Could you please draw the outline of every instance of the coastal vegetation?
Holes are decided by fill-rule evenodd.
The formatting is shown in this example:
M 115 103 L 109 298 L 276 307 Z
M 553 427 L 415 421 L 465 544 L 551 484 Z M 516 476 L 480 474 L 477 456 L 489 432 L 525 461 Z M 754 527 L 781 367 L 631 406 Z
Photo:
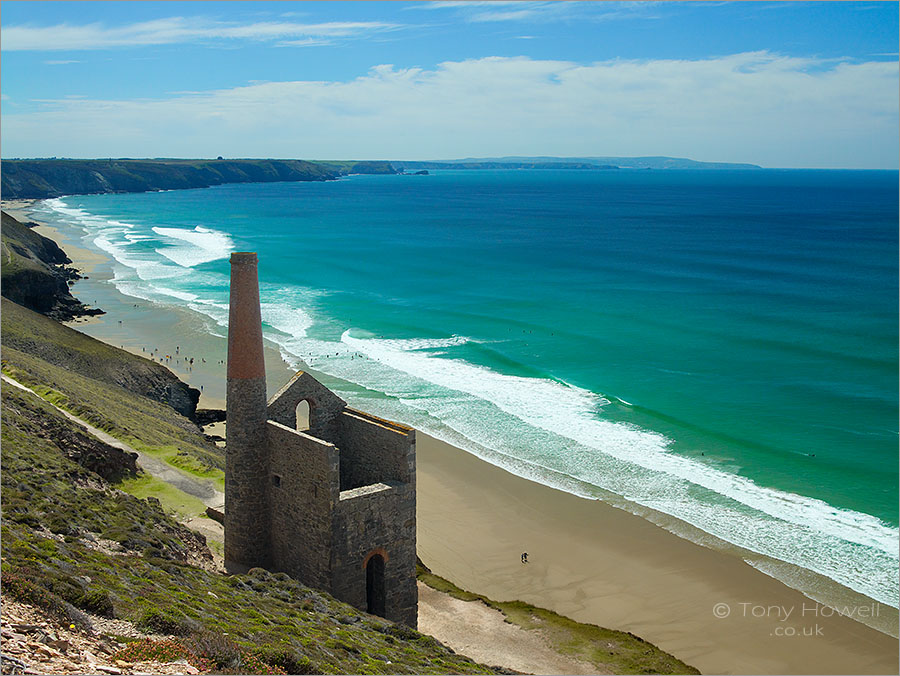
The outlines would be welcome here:
M 88 632 L 92 624 L 91 614 L 129 620 L 146 631 L 170 636 L 164 644 L 206 661 L 206 666 L 217 673 L 492 673 L 497 671 L 453 653 L 432 638 L 364 613 L 282 575 L 255 568 L 246 575 L 226 576 L 214 571 L 205 539 L 175 521 L 155 499 L 140 499 L 125 493 L 95 470 L 108 470 L 109 479 L 136 473 L 113 453 L 107 465 L 87 468 L 84 457 L 70 457 L 66 440 L 86 435 L 47 403 L 14 387 L 4 387 L 3 462 L 3 594 L 45 609 L 60 622 Z M 120 660 L 131 652 L 151 653 L 159 643 L 145 641 L 123 648 Z M 103 637 L 113 647 L 132 641 L 115 635 Z
M 66 394 L 72 399 L 91 409 L 91 420 L 98 422 L 97 427 L 115 429 L 129 419 L 127 404 L 131 402 L 126 399 L 121 404 L 100 392 L 90 393 L 94 381 L 116 385 L 131 394 L 150 398 L 163 405 L 155 417 L 165 416 L 169 423 L 180 429 L 192 429 L 190 419 L 194 416 L 200 392 L 182 382 L 164 366 L 147 359 L 135 360 L 132 355 L 27 309 L 4 298 L 2 306 L 2 334 L 5 357 L 11 358 L 13 354 L 21 354 L 23 359 L 36 358 L 53 365 L 65 367 L 60 375 L 62 382 L 43 379 L 42 383 L 53 382 L 55 388 L 70 387 Z M 74 383 L 80 375 L 83 380 L 79 389 Z M 5 297 L 10 288 L 5 283 L 2 290 Z M 166 442 L 169 436 L 161 436 L 161 441 Z M 13 358 L 11 364 L 18 363 Z

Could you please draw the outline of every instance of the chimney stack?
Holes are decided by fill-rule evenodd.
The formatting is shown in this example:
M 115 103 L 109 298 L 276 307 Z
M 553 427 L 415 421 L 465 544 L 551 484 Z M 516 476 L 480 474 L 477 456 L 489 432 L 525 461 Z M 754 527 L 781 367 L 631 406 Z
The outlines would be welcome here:
M 268 449 L 266 428 L 267 400 L 256 253 L 236 252 L 231 255 L 231 274 L 228 340 L 226 412 L 227 435 L 226 450 L 225 560 L 227 570 L 240 573 L 253 566 L 267 566 L 270 558 L 270 545 L 268 517 Z

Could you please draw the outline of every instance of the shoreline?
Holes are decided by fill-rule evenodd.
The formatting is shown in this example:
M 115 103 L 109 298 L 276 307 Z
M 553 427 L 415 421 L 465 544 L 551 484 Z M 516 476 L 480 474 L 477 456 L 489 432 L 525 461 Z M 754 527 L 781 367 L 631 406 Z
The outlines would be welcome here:
M 707 673 L 897 673 L 897 640 L 850 618 L 841 616 L 744 562 L 738 550 L 728 553 L 694 544 L 647 519 L 598 501 L 585 499 L 515 476 L 462 450 L 419 433 L 418 547 L 421 558 L 434 572 L 463 587 L 498 600 L 520 599 L 578 620 L 634 633 Z M 203 388 L 200 407 L 224 408 L 225 339 L 210 334 L 208 323 L 189 312 L 126 297 L 100 280 L 111 263 L 105 256 L 79 247 L 67 234 L 46 226 L 42 233 L 58 241 L 78 268 L 89 265 L 98 278 L 77 282 L 72 293 L 89 304 L 92 297 L 83 293 L 94 291 L 107 315 L 67 324 L 104 341 L 143 356 L 155 348 L 164 353 L 196 357 L 192 368 L 174 360 L 164 364 L 193 387 Z M 270 394 L 294 373 L 270 344 L 266 357 Z M 897 610 L 875 603 L 872 612 L 888 614 L 886 626 L 896 627 Z M 861 619 L 869 598 L 850 598 Z M 785 608 L 778 618 L 769 610 L 757 618 L 755 608 Z M 21 220 L 33 220 L 24 206 L 12 214 Z M 730 617 L 716 618 L 718 604 L 728 605 Z M 518 557 L 528 550 L 530 563 L 524 567 Z M 803 632 L 817 629 L 823 633 L 806 636 Z

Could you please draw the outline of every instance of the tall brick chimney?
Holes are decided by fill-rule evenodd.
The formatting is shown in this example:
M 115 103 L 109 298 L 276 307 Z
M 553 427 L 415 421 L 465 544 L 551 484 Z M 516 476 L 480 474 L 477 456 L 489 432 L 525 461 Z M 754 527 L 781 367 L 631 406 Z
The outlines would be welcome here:
M 226 568 L 239 573 L 253 566 L 267 567 L 270 559 L 270 545 L 268 515 L 268 447 L 266 435 L 267 400 L 256 253 L 236 252 L 231 255 L 231 277 L 228 340 L 226 409 L 227 421 L 226 463 L 225 556 Z

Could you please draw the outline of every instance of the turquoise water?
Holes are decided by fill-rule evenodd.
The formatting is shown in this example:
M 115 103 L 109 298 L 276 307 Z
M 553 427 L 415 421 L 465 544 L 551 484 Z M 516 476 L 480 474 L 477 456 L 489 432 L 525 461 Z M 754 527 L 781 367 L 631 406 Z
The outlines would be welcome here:
M 765 171 L 739 172 L 446 171 L 427 176 L 356 176 L 333 182 L 237 185 L 159 193 L 68 197 L 42 203 L 47 216 L 81 226 L 87 244 L 103 249 L 116 260 L 114 284 L 123 294 L 189 308 L 212 318 L 219 333 L 227 322 L 228 255 L 233 249 L 258 251 L 265 330 L 288 361 L 335 376 L 343 397 L 373 413 L 404 421 L 524 476 L 588 497 L 615 495 L 670 515 L 737 545 L 820 573 L 883 602 L 898 605 L 898 452 L 897 172 Z

